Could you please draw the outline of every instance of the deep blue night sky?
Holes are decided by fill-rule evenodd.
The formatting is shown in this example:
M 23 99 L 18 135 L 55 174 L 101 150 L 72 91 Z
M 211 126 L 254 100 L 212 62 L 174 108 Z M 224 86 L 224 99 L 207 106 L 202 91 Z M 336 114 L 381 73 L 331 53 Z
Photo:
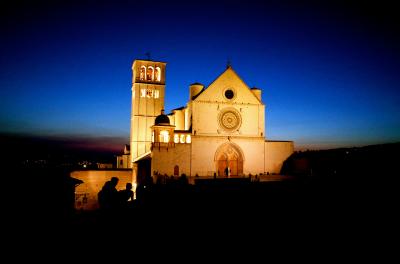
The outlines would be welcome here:
M 125 1 L 47 1 L 8 1 L 1 6 L 0 113 L 0 132 L 46 136 L 100 138 L 109 138 L 111 147 L 119 147 L 128 142 L 130 126 L 131 64 L 135 58 L 146 58 L 145 53 L 150 51 L 152 59 L 167 62 L 166 111 L 187 104 L 190 83 L 199 82 L 208 85 L 224 71 L 229 57 L 235 70 L 249 86 L 261 87 L 266 108 L 266 137 L 273 140 L 294 140 L 296 148 L 325 148 L 374 144 L 400 141 L 400 31 L 397 7 L 378 3 L 324 2 L 273 1 L 262 3 L 247 1 L 243 3 L 213 1 L 196 3 L 144 1 L 142 5 Z

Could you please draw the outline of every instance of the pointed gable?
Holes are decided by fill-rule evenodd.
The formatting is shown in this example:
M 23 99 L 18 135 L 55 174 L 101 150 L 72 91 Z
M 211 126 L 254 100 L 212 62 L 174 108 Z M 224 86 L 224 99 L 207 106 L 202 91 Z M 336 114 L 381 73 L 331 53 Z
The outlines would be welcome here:
M 254 95 L 250 89 L 231 67 L 228 67 L 225 71 L 204 90 L 194 101 L 213 102 L 225 102 L 249 104 L 262 104 L 262 102 Z M 227 99 L 227 95 L 229 97 L 233 96 L 233 99 Z M 233 95 L 228 90 L 233 91 Z

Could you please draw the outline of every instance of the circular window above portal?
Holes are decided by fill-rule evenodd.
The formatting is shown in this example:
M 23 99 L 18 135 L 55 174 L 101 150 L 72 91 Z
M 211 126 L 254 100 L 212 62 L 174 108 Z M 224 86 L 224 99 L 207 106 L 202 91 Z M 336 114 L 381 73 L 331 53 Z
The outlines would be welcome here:
M 231 90 L 229 89 L 225 91 L 225 97 L 228 99 L 232 99 L 234 96 L 234 92 Z
M 236 96 L 235 90 L 231 88 L 228 88 L 223 91 L 223 95 L 225 99 L 230 100 L 234 99 Z
M 241 116 L 239 112 L 235 109 L 233 108 L 225 108 L 220 112 L 218 117 L 219 125 L 222 129 L 228 132 L 233 132 L 237 130 L 238 130 L 241 125 Z

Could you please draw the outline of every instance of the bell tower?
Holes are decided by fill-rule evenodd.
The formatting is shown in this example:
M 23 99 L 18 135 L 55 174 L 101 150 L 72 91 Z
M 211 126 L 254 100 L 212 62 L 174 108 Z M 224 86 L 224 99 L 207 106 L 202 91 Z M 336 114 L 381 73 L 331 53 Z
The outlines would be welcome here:
M 132 88 L 131 119 L 130 142 L 130 169 L 137 158 L 151 151 L 152 131 L 152 127 L 154 124 L 156 118 L 164 107 L 165 85 L 165 73 L 166 63 L 148 60 L 134 60 L 132 67 Z

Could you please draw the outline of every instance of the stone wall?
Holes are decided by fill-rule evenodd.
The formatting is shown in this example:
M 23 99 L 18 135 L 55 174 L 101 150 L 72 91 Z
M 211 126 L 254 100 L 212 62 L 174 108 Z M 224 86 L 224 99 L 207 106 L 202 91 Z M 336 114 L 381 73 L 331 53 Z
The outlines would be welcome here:
M 174 167 L 177 166 L 179 167 L 179 176 L 184 173 L 188 176 L 190 175 L 190 144 L 175 144 L 175 147 L 166 148 L 164 147 L 159 148 L 155 147 L 152 152 L 152 176 L 156 171 L 158 174 L 170 176 L 174 175 Z
M 264 173 L 264 139 L 260 138 L 224 137 L 210 137 L 192 136 L 192 148 L 191 155 L 192 153 L 191 168 L 191 176 L 199 175 L 200 176 L 213 176 L 214 172 L 217 172 L 215 156 L 218 149 L 225 144 L 233 144 L 240 150 L 243 160 L 243 174 L 248 175 L 249 173 L 254 174 Z
M 294 145 L 293 141 L 266 141 L 265 144 L 265 172 L 277 174 L 279 174 L 281 170 L 283 163 L 294 151 Z
M 135 190 L 135 185 L 133 181 L 133 175 L 131 169 L 127 169 L 123 170 L 89 170 L 75 171 L 71 172 L 70 176 L 83 181 L 83 183 L 79 185 L 75 188 L 75 210 L 91 210 L 98 209 L 99 205 L 98 204 L 97 194 L 101 189 L 106 181 L 108 181 L 114 176 L 120 178 L 116 189 L 120 190 L 125 189 L 126 183 L 132 183 Z

